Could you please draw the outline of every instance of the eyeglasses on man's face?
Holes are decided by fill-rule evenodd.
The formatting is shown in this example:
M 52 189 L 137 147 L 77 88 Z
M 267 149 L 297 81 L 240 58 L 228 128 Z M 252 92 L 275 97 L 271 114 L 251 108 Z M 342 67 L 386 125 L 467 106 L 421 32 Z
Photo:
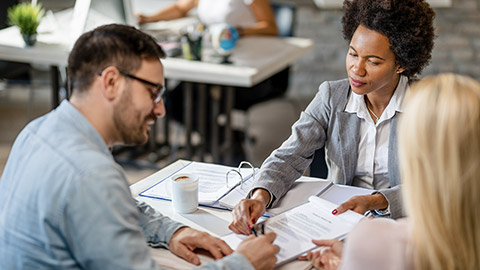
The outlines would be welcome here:
M 150 90 L 150 88 L 146 87 L 147 91 L 149 91 L 149 92 L 154 103 L 157 103 L 161 101 L 166 90 L 164 85 L 155 83 L 138 77 L 134 75 L 117 68 L 120 74 L 124 76 L 138 81 L 152 87 L 155 90 Z M 101 77 L 103 71 L 102 71 L 98 73 Z

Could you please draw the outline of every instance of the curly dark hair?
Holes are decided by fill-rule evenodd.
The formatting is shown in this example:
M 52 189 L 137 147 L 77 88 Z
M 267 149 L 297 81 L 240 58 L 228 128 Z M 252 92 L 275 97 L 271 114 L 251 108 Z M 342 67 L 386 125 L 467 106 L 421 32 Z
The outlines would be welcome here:
M 362 25 L 371 30 L 376 31 L 386 36 L 390 43 L 390 47 L 396 58 L 396 63 L 405 69 L 402 74 L 410 78 L 414 77 L 419 74 L 431 60 L 431 53 L 433 48 L 435 35 L 433 24 L 435 13 L 430 6 L 425 0 L 345 0 L 343 4 L 344 14 L 342 18 L 343 32 L 344 37 L 347 41 L 351 41 L 353 35 L 359 25 Z

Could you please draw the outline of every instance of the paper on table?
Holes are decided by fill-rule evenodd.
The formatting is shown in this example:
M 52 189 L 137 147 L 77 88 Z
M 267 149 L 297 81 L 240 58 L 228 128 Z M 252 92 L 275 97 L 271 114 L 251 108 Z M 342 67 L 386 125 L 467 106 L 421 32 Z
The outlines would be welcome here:
M 332 184 L 331 181 L 317 178 L 303 176 L 295 181 L 291 189 L 283 196 L 275 207 L 267 210 L 270 215 L 277 215 L 288 210 L 298 206 L 307 202 L 310 196 L 316 196 L 330 185 Z
M 316 195 L 325 189 L 331 182 L 331 181 L 310 177 L 303 176 L 294 182 L 293 186 L 279 202 L 276 207 L 268 210 L 268 215 L 275 215 L 307 202 L 309 196 Z M 240 200 L 245 198 L 253 186 L 254 181 L 248 181 L 242 189 L 238 188 L 229 193 L 219 200 L 220 205 L 229 209 L 233 209 L 234 207 Z
M 354 196 L 365 195 L 371 194 L 374 190 L 363 188 L 336 184 L 329 180 L 303 176 L 295 181 L 291 189 L 283 196 L 275 207 L 267 210 L 267 215 L 272 216 L 277 215 L 307 202 L 310 196 L 317 196 L 339 205 Z M 218 201 L 220 205 L 229 209 L 233 209 L 236 204 L 242 199 L 246 197 L 254 183 L 254 181 L 248 181 L 247 185 L 244 185 L 244 189 L 237 188 Z
M 277 237 L 273 243 L 280 247 L 280 251 L 277 255 L 277 262 L 276 267 L 293 259 L 307 251 L 316 247 L 311 241 L 313 239 L 342 239 L 364 216 L 352 211 L 348 211 L 341 215 L 332 215 L 331 212 L 337 205 L 315 196 L 311 196 L 308 203 L 289 210 L 265 221 L 265 230 L 267 233 L 272 231 L 276 233 Z M 245 236 L 230 234 L 221 238 L 235 250 Z

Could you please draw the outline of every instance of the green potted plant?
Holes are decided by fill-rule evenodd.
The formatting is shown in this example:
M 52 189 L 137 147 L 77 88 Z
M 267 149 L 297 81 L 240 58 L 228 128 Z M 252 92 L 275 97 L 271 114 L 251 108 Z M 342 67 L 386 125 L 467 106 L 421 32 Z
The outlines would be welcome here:
M 16 5 L 9 8 L 7 12 L 8 16 L 8 20 L 10 25 L 19 27 L 20 31 L 25 42 L 28 46 L 32 46 L 36 43 L 37 28 L 44 14 L 44 10 L 40 4 L 25 3 L 21 3 Z

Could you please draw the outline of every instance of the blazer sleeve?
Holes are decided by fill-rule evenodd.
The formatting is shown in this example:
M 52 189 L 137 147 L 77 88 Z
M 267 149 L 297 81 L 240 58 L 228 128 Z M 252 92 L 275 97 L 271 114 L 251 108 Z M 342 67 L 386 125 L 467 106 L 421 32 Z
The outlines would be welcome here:
M 261 167 L 258 178 L 251 190 L 262 188 L 267 190 L 272 196 L 271 202 L 267 207 L 274 207 L 278 201 L 291 187 L 294 181 L 302 176 L 311 163 L 316 150 L 324 146 L 327 138 L 327 129 L 330 117 L 331 107 L 330 102 L 331 94 L 330 82 L 324 82 L 319 88 L 319 90 L 314 98 L 292 127 L 292 132 L 289 138 L 265 160 Z
M 388 202 L 390 214 L 390 218 L 397 219 L 405 216 L 402 197 L 402 185 L 398 185 L 387 189 L 383 189 L 378 191 L 380 193 L 385 197 Z

